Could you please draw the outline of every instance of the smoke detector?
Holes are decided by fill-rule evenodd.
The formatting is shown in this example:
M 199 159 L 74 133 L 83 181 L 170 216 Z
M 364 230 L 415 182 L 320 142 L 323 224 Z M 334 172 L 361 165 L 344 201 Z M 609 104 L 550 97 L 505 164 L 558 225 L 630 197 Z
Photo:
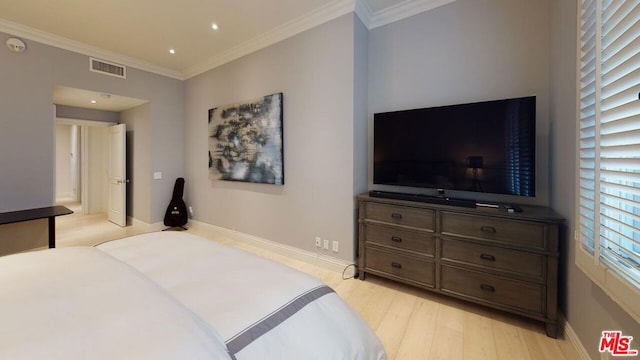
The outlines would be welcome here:
M 11 38 L 7 39 L 6 44 L 7 48 L 11 51 L 17 53 L 21 53 L 25 51 L 26 49 L 26 44 L 21 40 L 17 38 Z

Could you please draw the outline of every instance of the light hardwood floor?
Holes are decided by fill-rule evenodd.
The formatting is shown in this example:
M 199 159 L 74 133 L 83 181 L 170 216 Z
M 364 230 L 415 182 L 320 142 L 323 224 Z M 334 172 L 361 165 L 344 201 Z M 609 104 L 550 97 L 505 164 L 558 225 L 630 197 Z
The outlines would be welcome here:
M 536 360 L 540 359 L 567 360 L 579 359 L 578 353 L 562 333 L 557 340 L 545 336 L 543 323 L 446 297 L 370 275 L 364 281 L 352 279 L 343 280 L 342 274 L 245 244 L 235 242 L 231 239 L 216 237 L 201 230 L 189 229 L 191 233 L 233 246 L 282 263 L 317 277 L 331 287 L 360 314 L 376 333 L 384 345 L 390 360 L 444 359 L 448 360 L 503 359 L 513 360 L 522 359 Z M 106 215 L 81 215 L 74 204 L 65 204 L 75 210 L 74 214 L 56 219 L 57 247 L 97 244 L 106 241 L 145 232 L 145 228 L 138 226 L 119 227 L 106 221 Z

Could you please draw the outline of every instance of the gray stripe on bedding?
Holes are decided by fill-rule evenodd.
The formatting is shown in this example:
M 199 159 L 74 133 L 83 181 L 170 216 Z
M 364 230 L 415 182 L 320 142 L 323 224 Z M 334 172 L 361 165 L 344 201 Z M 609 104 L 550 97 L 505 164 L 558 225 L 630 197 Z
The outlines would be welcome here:
M 235 355 L 254 341 L 274 328 L 289 318 L 310 303 L 323 296 L 334 292 L 334 290 L 327 286 L 320 286 L 300 295 L 266 317 L 237 334 L 226 343 L 229 352 L 233 359 L 235 359 Z

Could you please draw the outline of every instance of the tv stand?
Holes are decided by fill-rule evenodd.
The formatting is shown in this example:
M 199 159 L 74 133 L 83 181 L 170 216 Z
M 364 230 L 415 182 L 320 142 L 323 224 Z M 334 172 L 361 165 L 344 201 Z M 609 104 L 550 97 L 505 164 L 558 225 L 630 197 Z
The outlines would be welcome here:
M 564 220 L 548 207 L 521 205 L 523 212 L 510 211 L 504 205 L 495 208 L 481 207 L 468 208 L 386 198 L 369 194 L 358 195 L 358 270 L 360 279 L 364 280 L 366 275 L 371 274 L 413 285 L 427 290 L 538 320 L 545 323 L 547 336 L 556 338 L 558 327 L 558 268 L 560 241 L 560 227 Z
M 456 206 L 474 208 L 476 207 L 476 200 L 453 198 L 442 196 L 433 196 L 421 194 L 412 194 L 392 192 L 373 190 L 369 192 L 369 196 L 376 197 L 400 200 L 414 201 L 426 203 L 431 203 L 435 204 Z

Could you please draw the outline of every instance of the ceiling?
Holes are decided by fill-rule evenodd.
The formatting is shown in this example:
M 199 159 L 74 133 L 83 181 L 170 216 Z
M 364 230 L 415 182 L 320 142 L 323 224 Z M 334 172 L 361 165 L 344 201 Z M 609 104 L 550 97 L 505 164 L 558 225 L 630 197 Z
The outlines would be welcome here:
M 148 102 L 145 100 L 121 96 L 114 94 L 104 93 L 61 86 L 55 86 L 53 90 L 53 103 L 57 105 L 62 105 L 108 111 L 119 112 L 136 107 Z
M 448 3 L 456 0 L 162 0 L 56 0 L 1 0 L 0 5 L 0 31 L 27 40 L 32 40 L 124 65 L 179 79 L 189 78 L 343 15 L 355 12 L 369 30 Z M 220 27 L 217 31 L 211 28 L 214 23 Z

